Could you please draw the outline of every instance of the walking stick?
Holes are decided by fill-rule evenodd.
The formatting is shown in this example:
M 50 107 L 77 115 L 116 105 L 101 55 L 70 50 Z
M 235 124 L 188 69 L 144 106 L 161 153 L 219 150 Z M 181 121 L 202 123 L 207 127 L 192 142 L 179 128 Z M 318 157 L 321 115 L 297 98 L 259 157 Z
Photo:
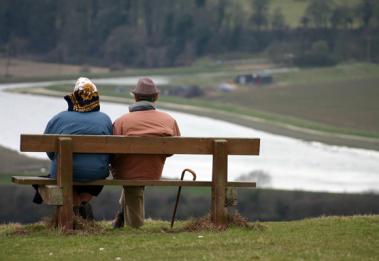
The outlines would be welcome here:
M 171 224 L 171 230 L 173 227 L 175 218 L 178 204 L 180 196 L 182 186 L 179 186 L 178 189 L 176 200 L 176 201 L 172 217 Z M 197 180 L 196 179 L 196 173 L 192 170 L 187 168 L 183 170 L 181 176 L 181 180 L 185 179 L 184 178 L 185 172 L 187 171 L 191 173 L 193 177 L 193 181 Z

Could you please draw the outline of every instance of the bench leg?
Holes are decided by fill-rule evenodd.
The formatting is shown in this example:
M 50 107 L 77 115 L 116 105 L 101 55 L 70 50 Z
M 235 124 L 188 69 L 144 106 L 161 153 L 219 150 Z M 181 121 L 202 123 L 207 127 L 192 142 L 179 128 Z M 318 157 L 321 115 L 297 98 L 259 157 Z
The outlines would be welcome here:
M 212 174 L 212 195 L 211 218 L 212 222 L 217 226 L 221 226 L 226 224 L 227 220 L 227 214 L 225 210 L 226 195 L 227 173 L 227 162 L 228 158 L 227 151 L 227 140 L 215 140 L 214 143 L 213 161 Z
M 66 231 L 73 229 L 73 185 L 72 170 L 73 166 L 72 162 L 73 158 L 72 147 L 72 142 L 71 138 L 58 138 L 58 162 L 57 175 L 57 185 L 62 188 L 63 196 L 63 205 L 58 206 L 57 211 L 57 220 L 58 226 L 61 230 Z

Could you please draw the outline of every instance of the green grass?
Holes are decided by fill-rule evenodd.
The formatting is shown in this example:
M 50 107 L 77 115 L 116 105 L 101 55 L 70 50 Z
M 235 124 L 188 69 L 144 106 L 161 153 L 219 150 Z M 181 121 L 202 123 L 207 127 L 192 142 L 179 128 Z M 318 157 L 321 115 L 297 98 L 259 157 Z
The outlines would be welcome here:
M 233 227 L 223 232 L 207 231 L 166 233 L 161 227 L 169 228 L 168 222 L 150 221 L 141 229 L 137 230 L 126 228 L 118 230 L 112 230 L 109 223 L 101 223 L 93 232 L 78 232 L 66 235 L 54 230 L 50 230 L 39 224 L 21 226 L 12 224 L 0 226 L 0 260 L 80 260 L 84 259 L 89 260 L 250 260 L 254 259 L 273 260 L 377 260 L 379 253 L 379 216 L 355 216 L 353 217 L 334 217 L 310 219 L 291 222 L 270 222 L 257 224 L 251 229 Z M 177 222 L 175 228 L 183 227 L 184 222 Z

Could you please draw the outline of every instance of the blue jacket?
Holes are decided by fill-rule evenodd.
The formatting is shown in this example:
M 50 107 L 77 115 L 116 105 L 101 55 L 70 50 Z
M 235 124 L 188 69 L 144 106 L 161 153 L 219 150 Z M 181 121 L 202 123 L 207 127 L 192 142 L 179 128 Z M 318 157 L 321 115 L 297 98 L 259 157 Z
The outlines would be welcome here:
M 63 111 L 54 116 L 48 123 L 45 130 L 44 134 L 57 134 L 92 135 L 112 135 L 112 123 L 110 118 L 106 114 L 99 111 L 87 112 Z M 109 164 L 110 156 L 107 154 L 74 154 L 73 161 L 73 179 L 79 181 L 87 181 L 106 178 L 109 174 Z M 50 177 L 56 178 L 56 173 L 57 165 L 55 153 L 47 153 L 51 161 Z

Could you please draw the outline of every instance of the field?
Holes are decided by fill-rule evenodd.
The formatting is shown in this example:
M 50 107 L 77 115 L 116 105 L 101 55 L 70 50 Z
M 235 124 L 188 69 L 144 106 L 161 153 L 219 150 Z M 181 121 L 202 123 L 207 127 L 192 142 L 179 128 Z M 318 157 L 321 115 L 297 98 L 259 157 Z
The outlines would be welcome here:
M 47 229 L 44 224 L 23 225 L 12 224 L 0 226 L 0 260 L 20 260 L 24 259 L 33 260 L 79 260 L 83 259 L 92 260 L 251 260 L 255 259 L 272 260 L 376 260 L 379 255 L 379 216 L 355 216 L 351 217 L 328 217 L 291 222 L 275 222 L 251 223 L 249 228 L 232 227 L 224 231 L 212 231 L 202 230 L 194 232 L 181 231 L 186 224 L 182 222 L 176 223 L 173 232 L 168 231 L 169 222 L 150 221 L 141 229 L 136 230 L 128 228 L 117 230 L 112 230 L 109 223 L 104 222 L 89 226 L 84 230 L 65 235 L 55 230 Z
M 296 27 L 300 25 L 300 19 L 304 14 L 309 1 L 307 0 L 270 0 L 269 14 L 272 14 L 278 8 L 280 8 L 285 18 L 286 23 L 291 27 Z M 359 0 L 335 0 L 334 2 L 337 4 L 341 4 L 350 5 L 350 6 L 359 2 Z M 248 14 L 250 13 L 249 9 L 252 1 L 244 0 L 245 9 L 249 10 Z
M 197 67 L 181 68 L 176 68 L 176 74 L 170 71 L 165 74 L 164 69 L 151 74 L 167 77 L 171 81 L 171 86 L 160 86 L 162 93 L 159 105 L 166 108 L 214 117 L 270 132 L 311 140 L 317 140 L 338 145 L 359 146 L 374 149 L 379 149 L 379 104 L 377 100 L 379 93 L 377 86 L 379 79 L 379 65 L 358 63 L 338 65 L 334 67 L 309 69 L 285 69 L 281 71 L 269 64 L 241 63 L 233 63 L 229 62 L 217 67 Z M 234 91 L 226 93 L 218 90 L 217 86 L 222 82 L 232 82 L 235 75 L 269 68 L 273 71 L 274 83 L 266 86 L 238 86 Z M 204 91 L 206 95 L 196 98 L 186 98 L 164 95 L 165 91 L 179 85 L 199 85 Z M 101 86 L 101 95 L 126 99 L 130 101 L 130 91 L 133 86 Z M 52 86 L 47 89 L 53 91 L 71 91 L 71 86 Z
M 218 97 L 224 103 L 228 103 L 252 110 L 267 112 L 283 116 L 289 116 L 302 120 L 317 123 L 327 126 L 334 127 L 344 133 L 355 130 L 363 135 L 372 136 L 379 137 L 379 106 L 377 99 L 379 92 L 377 85 L 379 78 L 379 66 L 370 66 L 362 64 L 357 64 L 353 65 L 343 65 L 327 69 L 317 69 L 301 70 L 284 74 L 277 77 L 277 82 L 271 86 L 259 88 L 242 88 L 237 92 Z
M 110 70 L 106 68 L 86 66 L 69 65 L 48 63 L 28 61 L 28 60 L 11 59 L 9 62 L 4 58 L 0 58 L 0 81 L 12 81 L 21 78 L 25 79 L 38 78 L 43 78 L 47 76 L 53 76 L 57 78 L 63 77 L 69 75 L 77 75 L 81 73 L 90 73 L 97 74 L 106 73 Z
M 307 1 L 285 0 L 273 0 L 275 1 L 271 1 L 270 10 L 272 14 L 277 8 L 281 9 L 285 18 L 286 23 L 290 26 L 293 27 L 299 26 L 301 17 L 303 16 L 307 5 Z

